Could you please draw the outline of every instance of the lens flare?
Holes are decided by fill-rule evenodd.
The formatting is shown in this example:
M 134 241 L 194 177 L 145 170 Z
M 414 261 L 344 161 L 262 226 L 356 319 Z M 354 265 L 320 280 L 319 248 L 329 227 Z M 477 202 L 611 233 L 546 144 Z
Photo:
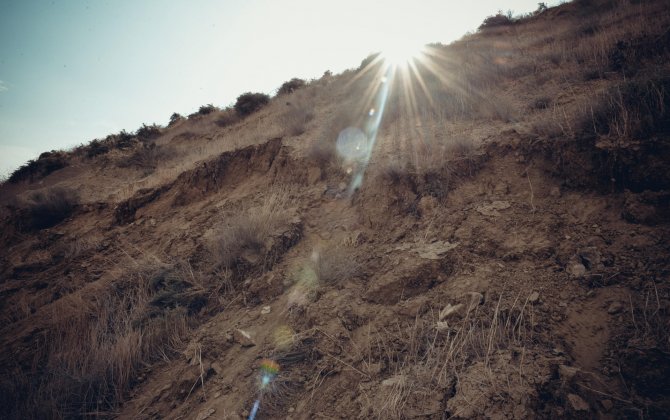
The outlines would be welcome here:
M 423 53 L 423 47 L 413 44 L 413 43 L 401 40 L 395 40 L 381 50 L 381 56 L 387 65 L 395 67 L 406 67 L 416 59 L 421 57 Z

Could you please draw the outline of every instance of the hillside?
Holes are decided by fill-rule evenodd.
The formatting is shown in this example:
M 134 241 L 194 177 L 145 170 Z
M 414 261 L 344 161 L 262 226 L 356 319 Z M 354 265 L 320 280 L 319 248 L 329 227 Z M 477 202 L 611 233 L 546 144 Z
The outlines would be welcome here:
M 449 45 L 432 44 L 414 65 L 388 70 L 381 55 L 366 58 L 360 68 L 296 85 L 246 111 L 205 106 L 187 118 L 175 115 L 167 127 L 145 126 L 135 133 L 122 132 L 69 151 L 47 152 L 0 185 L 0 411 L 5 418 L 233 419 L 396 418 L 669 418 L 670 410 L 670 11 L 666 1 L 581 0 L 515 20 L 490 19 L 479 31 Z

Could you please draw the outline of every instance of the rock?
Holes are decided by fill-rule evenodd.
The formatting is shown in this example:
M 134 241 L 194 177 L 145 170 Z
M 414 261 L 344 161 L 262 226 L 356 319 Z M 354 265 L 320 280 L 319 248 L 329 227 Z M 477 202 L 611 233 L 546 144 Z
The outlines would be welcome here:
M 605 400 L 601 400 L 600 402 L 606 412 L 609 412 L 613 407 L 613 403 L 612 401 L 608 399 L 603 399 Z
M 263 315 L 266 315 L 271 313 L 271 306 L 264 306 L 261 311 L 262 316 Z
M 590 408 L 587 402 L 585 401 L 579 396 L 575 394 L 568 394 L 567 397 L 569 403 L 572 409 L 576 411 L 588 411 L 591 409 Z
M 461 304 L 453 305 L 449 304 L 439 312 L 439 318 L 440 321 L 451 318 L 456 317 L 463 317 L 465 310 L 465 305 Z
M 534 304 L 539 302 L 539 292 L 535 291 L 533 291 L 528 298 L 528 300 L 529 302 Z
M 570 382 L 576 376 L 579 371 L 579 369 L 578 368 L 565 365 L 559 365 L 559 374 L 562 381 L 566 382 Z
M 438 321 L 436 324 L 436 328 L 438 332 L 440 332 L 447 331 L 449 328 L 449 324 L 446 322 L 442 321 Z
M 406 379 L 405 375 L 396 375 L 394 376 L 386 379 L 382 381 L 381 385 L 386 387 L 403 385 L 405 383 Z
M 583 264 L 579 263 L 575 263 L 569 266 L 567 271 L 574 277 L 583 277 L 586 273 L 586 268 Z
M 200 411 L 196 418 L 196 420 L 204 420 L 208 418 L 213 414 L 214 414 L 216 410 L 213 408 L 207 408 L 207 409 Z
M 152 217 L 149 221 L 149 222 L 152 227 L 156 226 L 157 223 L 155 219 L 153 218 Z
M 222 365 L 218 362 L 216 361 L 211 363 L 211 369 L 213 369 L 217 375 L 222 375 L 224 371 Z
M 294 407 L 290 407 L 288 410 L 289 413 L 293 413 L 295 410 L 295 408 Z
M 476 207 L 476 211 L 483 215 L 487 216 L 491 216 L 495 217 L 500 216 L 499 210 L 503 210 L 512 206 L 508 201 L 494 201 L 489 204 L 484 204 Z
M 245 331 L 240 329 L 236 329 L 233 333 L 233 335 L 234 341 L 241 345 L 243 347 L 249 347 L 254 346 L 256 345 L 252 338 L 250 334 Z
M 469 292 L 465 294 L 466 298 L 466 302 L 467 300 L 469 310 L 471 310 L 480 305 L 484 303 L 484 296 L 482 293 L 476 292 Z
M 550 189 L 550 196 L 554 198 L 560 198 L 561 196 L 561 191 L 560 187 L 556 186 Z
M 499 182 L 494 186 L 493 193 L 497 195 L 507 195 L 509 192 L 509 185 L 502 181 L 500 182 Z
M 617 301 L 615 301 L 610 304 L 607 310 L 608 313 L 612 315 L 620 313 L 624 308 L 621 302 Z
M 214 397 L 215 399 L 220 397 L 222 395 L 220 391 L 217 391 L 214 395 Z

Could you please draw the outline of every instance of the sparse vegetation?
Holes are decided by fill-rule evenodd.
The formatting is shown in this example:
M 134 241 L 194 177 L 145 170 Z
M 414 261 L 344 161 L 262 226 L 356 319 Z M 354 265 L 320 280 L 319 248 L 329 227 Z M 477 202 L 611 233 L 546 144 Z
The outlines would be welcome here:
M 314 118 L 314 114 L 311 108 L 302 100 L 298 100 L 288 103 L 287 104 L 287 109 L 282 116 L 282 123 L 285 129 L 285 134 L 292 136 L 299 136 L 305 132 L 307 124 Z
M 135 135 L 142 141 L 151 140 L 156 138 L 161 135 L 161 130 L 159 126 L 155 124 L 148 126 L 144 123 L 137 131 Z
M 261 93 L 256 93 L 248 92 L 244 93 L 238 97 L 234 106 L 235 110 L 240 117 L 244 117 L 249 115 L 259 110 L 267 104 L 269 103 L 270 98 L 267 94 Z
M 183 120 L 184 120 L 184 118 L 181 114 L 174 112 L 170 117 L 170 118 L 168 126 L 170 127 L 174 125 Z
M 61 152 L 54 151 L 42 153 L 37 160 L 31 160 L 14 171 L 8 178 L 8 182 L 13 183 L 17 183 L 23 181 L 33 182 L 43 178 L 55 171 L 63 168 L 69 165 L 69 162 L 65 153 Z
M 212 252 L 219 265 L 227 269 L 243 269 L 251 265 L 263 265 L 268 257 L 271 247 L 271 240 L 273 235 L 282 234 L 277 230 L 288 225 L 292 204 L 289 197 L 289 191 L 284 188 L 275 188 L 263 198 L 262 203 L 239 214 L 227 218 L 212 244 Z
M 233 108 L 227 108 L 222 111 L 220 116 L 216 120 L 216 124 L 220 127 L 226 127 L 236 123 L 240 120 L 239 116 Z

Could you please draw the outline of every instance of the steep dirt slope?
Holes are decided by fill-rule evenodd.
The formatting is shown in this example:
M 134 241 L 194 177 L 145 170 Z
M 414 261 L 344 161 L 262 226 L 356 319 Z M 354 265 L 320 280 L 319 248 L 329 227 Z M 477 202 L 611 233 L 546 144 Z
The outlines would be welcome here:
M 664 2 L 579 2 L 551 9 L 518 22 L 488 27 L 449 46 L 432 46 L 413 70 L 392 74 L 373 56 L 360 69 L 321 78 L 293 94 L 279 96 L 258 113 L 233 122 L 225 111 L 194 117 L 161 130 L 160 136 L 91 156 L 72 151 L 69 165 L 36 181 L 1 186 L 3 228 L 0 276 L 0 404 L 7 418 L 124 418 L 132 419 L 281 418 L 666 418 L 670 412 L 669 190 L 670 94 L 667 39 L 670 16 Z M 45 201 L 53 205 L 45 223 L 39 210 Z M 69 198 L 67 187 L 79 191 L 79 198 Z

